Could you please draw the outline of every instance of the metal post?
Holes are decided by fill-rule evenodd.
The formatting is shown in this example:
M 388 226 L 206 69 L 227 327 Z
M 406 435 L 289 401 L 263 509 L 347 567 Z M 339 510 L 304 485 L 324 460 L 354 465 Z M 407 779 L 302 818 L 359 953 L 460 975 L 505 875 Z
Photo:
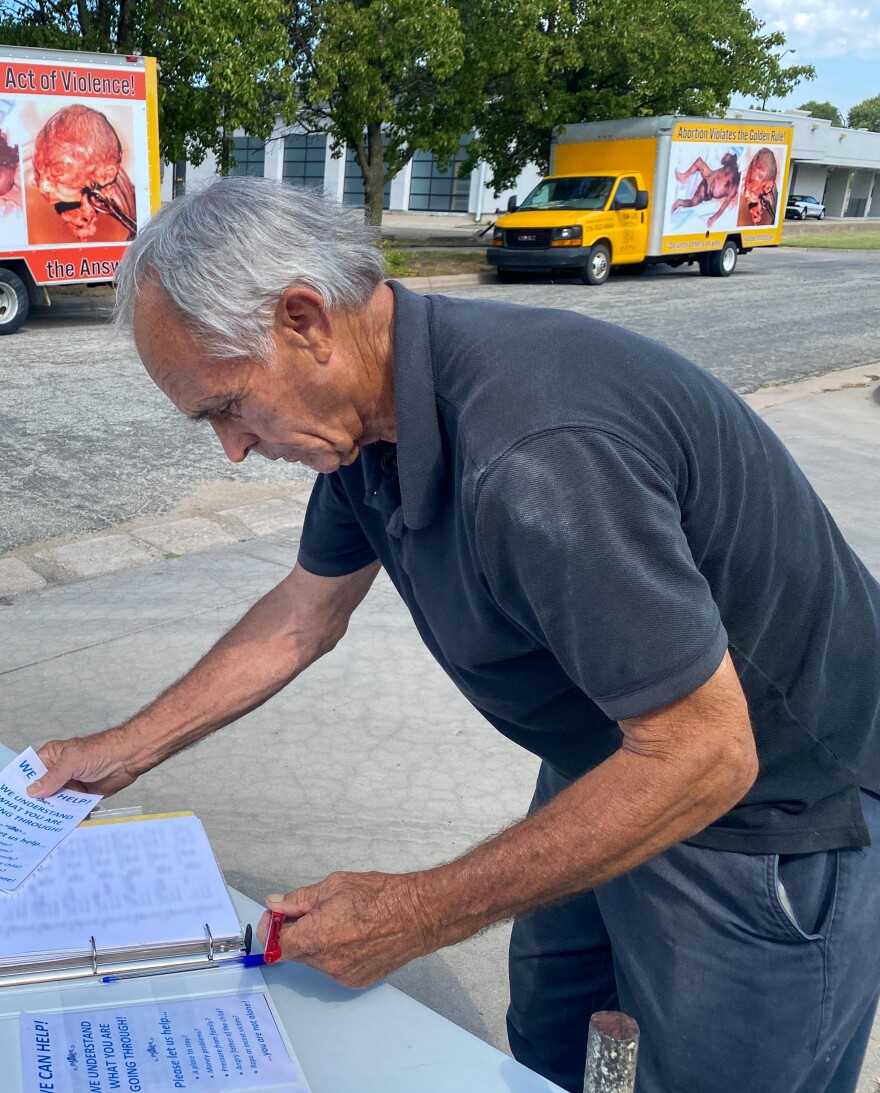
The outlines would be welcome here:
M 479 167 L 477 205 L 474 216 L 474 221 L 479 224 L 482 219 L 484 198 L 486 182 L 486 162 L 480 159 Z
M 614 1011 L 599 1011 L 592 1015 L 589 1027 L 584 1093 L 634 1093 L 639 1033 L 637 1022 L 623 1013 Z

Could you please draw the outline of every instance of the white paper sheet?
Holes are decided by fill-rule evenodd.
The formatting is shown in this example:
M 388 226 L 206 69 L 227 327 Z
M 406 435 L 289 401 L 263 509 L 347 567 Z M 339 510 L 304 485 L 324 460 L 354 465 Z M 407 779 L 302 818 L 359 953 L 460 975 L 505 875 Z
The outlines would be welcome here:
M 29 797 L 26 791 L 27 785 L 45 774 L 47 769 L 32 748 L 28 748 L 0 772 L 0 892 L 14 892 L 91 811 L 101 799 L 101 795 L 76 793 L 65 790 L 51 797 L 42 799 Z
M 21 1056 L 24 1093 L 111 1093 L 116 1090 L 163 1093 L 173 1090 L 218 1090 L 240 1093 L 278 1089 L 288 1093 L 310 1093 L 299 1065 L 287 1050 L 266 999 L 262 992 L 162 1003 L 49 1014 L 23 1013 L 20 1017 Z
M 214 938 L 239 936 L 241 927 L 203 827 L 196 816 L 186 815 L 91 824 L 76 829 L 24 888 L 5 897 L 0 905 L 0 960 L 25 953 L 88 951 L 92 935 L 99 953 L 111 949 L 135 949 L 179 941 L 206 941 L 205 924 L 209 924 Z

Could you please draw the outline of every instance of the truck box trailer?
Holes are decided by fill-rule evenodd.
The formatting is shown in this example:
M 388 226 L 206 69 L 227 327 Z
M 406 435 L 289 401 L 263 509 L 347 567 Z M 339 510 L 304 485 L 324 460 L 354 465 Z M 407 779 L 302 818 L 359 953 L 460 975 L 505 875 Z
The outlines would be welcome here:
M 21 49 L 0 45 L 0 334 L 14 333 L 25 320 L 31 303 L 49 302 L 47 289 L 53 285 L 110 282 L 128 243 L 159 205 L 159 162 L 156 63 L 154 58 L 49 50 Z
M 509 215 L 498 218 L 487 257 L 502 281 L 522 273 L 575 270 L 586 284 L 603 284 L 614 266 L 633 273 L 655 263 L 677 265 L 697 263 L 702 274 L 725 277 L 734 272 L 738 256 L 758 247 L 778 245 L 781 237 L 793 131 L 791 123 L 667 116 L 569 125 L 555 132 L 551 149 L 551 173 L 519 204 L 512 197 Z

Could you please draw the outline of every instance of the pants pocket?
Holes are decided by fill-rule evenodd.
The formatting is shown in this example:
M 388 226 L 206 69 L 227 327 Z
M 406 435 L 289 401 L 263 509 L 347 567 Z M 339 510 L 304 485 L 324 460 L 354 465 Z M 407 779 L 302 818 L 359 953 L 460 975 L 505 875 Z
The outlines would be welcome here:
M 772 855 L 771 899 L 777 912 L 790 932 L 800 940 L 816 941 L 824 939 L 830 926 L 837 894 L 839 875 L 839 852 L 835 851 L 804 854 Z

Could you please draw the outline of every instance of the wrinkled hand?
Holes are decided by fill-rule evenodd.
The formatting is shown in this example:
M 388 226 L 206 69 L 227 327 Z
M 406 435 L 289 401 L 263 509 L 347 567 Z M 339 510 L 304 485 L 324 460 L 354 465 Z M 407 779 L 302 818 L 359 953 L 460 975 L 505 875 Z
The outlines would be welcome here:
M 141 772 L 132 768 L 130 755 L 118 730 L 112 729 L 89 736 L 48 742 L 36 752 L 48 769 L 47 774 L 27 787 L 29 795 L 37 797 L 48 797 L 64 788 L 109 796 L 132 784 Z
M 293 891 L 283 896 L 268 896 L 266 902 L 270 910 L 283 912 L 290 920 L 281 925 L 280 940 L 283 958 L 300 962 L 325 973 L 343 985 L 354 988 L 369 986 L 416 957 L 430 953 L 443 945 L 437 930 L 429 925 L 417 889 L 416 874 L 356 873 L 336 872 L 318 884 Z M 270 917 L 267 911 L 258 925 L 257 935 L 264 946 Z

